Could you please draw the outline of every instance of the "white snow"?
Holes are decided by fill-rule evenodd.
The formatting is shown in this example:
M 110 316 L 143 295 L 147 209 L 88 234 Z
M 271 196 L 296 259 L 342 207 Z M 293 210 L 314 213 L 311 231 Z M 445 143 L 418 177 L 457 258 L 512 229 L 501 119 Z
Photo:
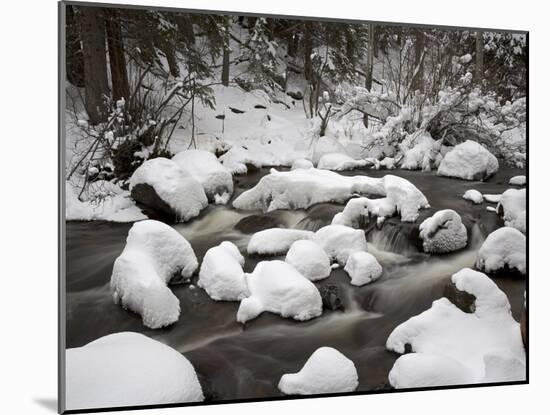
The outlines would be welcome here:
M 322 314 L 322 300 L 319 292 L 313 283 L 301 274 L 292 266 L 283 261 L 276 260 L 259 262 L 251 274 L 245 274 L 251 295 L 241 301 L 237 314 L 237 321 L 243 323 L 255 318 L 264 311 L 279 314 L 283 317 L 289 317 L 301 321 L 308 320 Z
M 483 194 L 483 196 L 484 200 L 490 203 L 499 203 L 502 195 L 500 194 Z
M 358 375 L 354 363 L 337 350 L 330 347 L 321 347 L 312 354 L 298 373 L 286 374 L 282 376 L 278 386 L 283 393 L 289 395 L 301 395 L 352 392 L 358 387 Z
M 475 204 L 481 204 L 484 200 L 483 196 L 480 191 L 473 189 L 471 189 L 466 191 L 462 197 L 464 198 L 462 199 L 468 200 L 474 203 Z
M 158 328 L 170 325 L 179 320 L 180 310 L 179 300 L 166 285 L 175 277 L 188 279 L 198 267 L 197 259 L 191 246 L 184 237 L 171 227 L 161 222 L 153 220 L 144 220 L 133 225 L 128 234 L 124 250 L 114 263 L 110 284 L 114 302 L 141 315 L 144 325 L 150 328 Z
M 313 237 L 313 241 L 320 245 L 329 256 L 332 261 L 337 261 L 342 267 L 346 264 L 349 256 L 356 252 L 363 251 L 367 252 L 367 244 L 364 231 L 358 229 L 354 229 L 343 225 L 328 225 L 318 230 Z
M 438 152 L 437 150 L 436 142 L 428 132 L 424 134 L 411 138 L 410 143 L 411 147 L 407 149 L 407 145 L 404 143 L 400 146 L 404 153 L 401 163 L 401 168 L 409 170 L 415 170 L 420 169 L 426 171 L 431 171 L 431 164 Z
M 521 189 L 509 189 L 504 192 L 501 197 L 497 208 L 497 212 L 502 212 L 505 225 L 513 227 L 525 234 L 526 232 L 526 188 Z
M 316 243 L 309 240 L 298 240 L 292 244 L 286 255 L 285 261 L 292 266 L 299 272 L 311 281 L 315 281 L 323 279 L 329 276 L 331 271 L 330 260 L 324 249 Z
M 298 159 L 294 161 L 291 167 L 291 170 L 302 169 L 307 169 L 312 168 L 314 167 L 312 162 L 310 160 L 304 159 Z
M 430 206 L 424 194 L 409 181 L 400 177 L 391 175 L 386 175 L 383 179 L 387 202 L 387 203 L 381 200 L 375 203 L 384 205 L 391 204 L 395 206 L 397 213 L 401 216 L 401 221 L 408 222 L 414 222 L 418 217 L 420 209 L 429 208 Z M 375 213 L 378 216 L 388 216 Z
M 248 290 L 243 270 L 244 258 L 240 253 L 237 247 L 232 242 L 224 241 L 219 245 L 209 249 L 205 255 L 200 270 L 197 285 L 205 290 L 211 298 L 215 300 L 238 301 L 248 296 Z
M 419 227 L 419 235 L 423 242 L 423 248 L 425 252 L 432 253 L 443 253 L 452 252 L 464 248 L 467 244 L 467 232 L 466 228 L 462 222 L 461 217 L 454 210 L 448 209 L 438 211 L 432 216 L 424 220 Z
M 281 255 L 287 252 L 295 241 L 302 240 L 312 239 L 314 234 L 310 231 L 278 228 L 273 228 L 260 231 L 253 234 L 248 244 L 247 250 L 248 254 L 269 255 Z
M 371 253 L 360 251 L 350 255 L 344 269 L 349 275 L 351 279 L 351 284 L 357 286 L 361 286 L 377 280 L 382 274 L 382 268 L 375 257 Z
M 231 174 L 218 160 L 215 155 L 210 152 L 203 150 L 186 150 L 176 154 L 172 159 L 183 171 L 196 180 L 203 186 L 205 193 L 209 200 L 214 201 L 218 204 L 226 204 L 233 192 L 233 179 Z
M 520 331 L 520 325 L 513 319 L 507 297 L 486 274 L 466 268 L 452 275 L 452 281 L 458 289 L 475 296 L 475 312 L 466 314 L 445 298 L 434 301 L 431 308 L 399 325 L 389 336 L 386 346 L 389 350 L 399 353 L 405 353 L 405 344 L 410 344 L 415 355 L 423 354 L 412 358 L 410 354 L 399 357 L 389 375 L 390 384 L 397 388 L 407 387 L 440 386 L 461 383 L 471 383 L 519 380 L 525 380 L 525 352 Z
M 482 180 L 495 173 L 499 169 L 498 159 L 478 143 L 470 140 L 468 140 L 456 146 L 444 156 L 438 169 L 438 175 L 453 177 L 469 180 Z
M 526 184 L 526 176 L 524 175 L 513 176 L 509 181 L 510 186 L 511 185 L 520 186 L 525 186 Z
M 362 167 L 366 166 L 367 162 L 364 160 L 356 160 L 349 156 L 345 154 L 339 153 L 329 153 L 323 155 L 319 160 L 317 167 L 319 169 L 338 171 L 351 170 Z
M 482 271 L 490 273 L 498 271 L 502 269 L 506 266 L 516 269 L 523 274 L 526 274 L 526 236 L 518 230 L 512 227 L 502 227 L 492 232 L 486 239 L 479 250 L 476 265 L 476 267 Z
M 386 157 L 379 162 L 380 166 L 389 170 L 394 169 L 395 169 L 395 158 L 391 157 Z
M 129 180 L 130 186 L 130 190 L 135 186 L 139 184 L 147 184 L 153 187 L 159 197 L 169 205 L 176 213 L 181 221 L 186 221 L 198 215 L 202 209 L 208 205 L 208 201 L 202 186 L 198 181 L 184 172 L 174 161 L 164 158 L 159 157 L 145 161 L 133 174 Z
M 79 348 L 66 349 L 66 409 L 71 410 L 191 402 L 204 401 L 202 389 L 193 366 L 182 354 L 168 346 L 141 334 L 129 332 L 121 332 L 102 337 Z

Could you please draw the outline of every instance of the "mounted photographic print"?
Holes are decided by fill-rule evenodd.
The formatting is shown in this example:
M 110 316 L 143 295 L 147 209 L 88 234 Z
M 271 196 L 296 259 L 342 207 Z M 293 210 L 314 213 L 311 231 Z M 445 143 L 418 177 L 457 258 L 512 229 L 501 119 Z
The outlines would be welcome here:
M 60 2 L 60 285 L 59 410 L 65 413 L 379 393 L 457 387 L 528 383 L 528 343 L 528 208 L 528 33 L 502 30 L 263 15 L 75 2 Z

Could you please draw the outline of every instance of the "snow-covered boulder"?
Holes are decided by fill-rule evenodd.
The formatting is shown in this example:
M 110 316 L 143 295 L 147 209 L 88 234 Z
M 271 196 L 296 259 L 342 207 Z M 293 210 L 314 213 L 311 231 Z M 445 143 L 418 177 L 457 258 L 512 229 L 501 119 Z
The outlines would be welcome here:
M 302 240 L 312 239 L 314 234 L 310 231 L 278 228 L 273 228 L 260 231 L 253 234 L 248 244 L 247 249 L 248 254 L 267 255 L 284 255 L 295 241 Z
M 357 389 L 358 383 L 358 375 L 354 363 L 337 350 L 330 347 L 321 347 L 312 354 L 300 371 L 296 373 L 283 375 L 278 386 L 282 393 L 289 395 L 302 395 L 336 393 L 351 392 Z
M 294 267 L 283 261 L 276 260 L 259 262 L 252 273 L 246 275 L 250 296 L 241 301 L 237 314 L 237 321 L 243 323 L 255 318 L 265 311 L 281 315 L 283 317 L 289 317 L 301 321 L 308 320 L 322 314 L 322 301 L 319 291 L 312 282 L 297 271 Z
M 134 224 L 128 234 L 124 250 L 114 263 L 110 284 L 114 302 L 141 315 L 144 325 L 150 328 L 158 328 L 170 325 L 179 320 L 180 308 L 178 299 L 166 285 L 177 279 L 189 279 L 198 267 L 198 262 L 192 247 L 184 237 L 171 227 L 161 222 L 153 220 L 144 220 Z
M 525 186 L 526 184 L 526 176 L 524 175 L 513 176 L 509 181 L 510 186 L 511 185 L 518 186 Z
M 498 171 L 499 166 L 498 159 L 485 148 L 475 141 L 468 140 L 456 146 L 444 156 L 438 169 L 438 175 L 459 178 L 467 180 L 484 180 Z
M 302 169 L 307 169 L 312 168 L 314 167 L 312 162 L 310 160 L 306 159 L 298 159 L 294 161 L 291 167 L 291 170 Z
M 353 253 L 363 251 L 367 252 L 367 244 L 364 231 L 341 225 L 328 225 L 318 230 L 314 235 L 312 240 L 321 246 L 332 260 L 338 262 L 341 266 L 345 266 L 349 256 Z
M 506 226 L 510 226 L 515 228 L 525 234 L 526 232 L 526 189 L 508 189 L 502 194 L 497 207 L 497 212 L 501 212 Z
M 464 248 L 467 244 L 467 231 L 460 216 L 454 210 L 448 209 L 438 211 L 432 216 L 424 220 L 419 227 L 419 235 L 423 242 L 423 250 L 428 253 L 443 253 L 452 252 Z
M 420 209 L 430 208 L 430 206 L 426 197 L 419 189 L 406 179 L 396 176 L 390 175 L 386 175 L 383 179 L 384 190 L 387 201 L 381 200 L 377 202 L 372 202 L 378 206 L 383 206 L 391 205 L 395 206 L 396 211 L 400 216 L 402 222 L 414 222 L 418 217 Z M 379 217 L 392 215 L 385 215 L 372 212 Z M 387 210 L 385 208 L 381 210 Z
M 350 255 L 344 269 L 349 275 L 351 279 L 351 284 L 357 286 L 361 286 L 377 280 L 382 274 L 383 269 L 374 256 L 367 252 L 359 251 Z
M 181 353 L 162 343 L 141 334 L 129 332 L 121 332 L 102 337 L 81 347 L 66 349 L 66 409 L 72 410 L 192 402 L 204 401 L 202 389 L 193 366 Z
M 298 240 L 293 243 L 287 253 L 285 261 L 294 267 L 299 272 L 311 281 L 317 281 L 328 277 L 331 271 L 330 260 L 324 249 L 316 243 L 309 240 Z
M 379 163 L 381 167 L 390 170 L 395 169 L 395 162 L 396 164 L 395 158 L 391 157 L 386 157 L 379 162 Z
M 184 172 L 174 161 L 160 157 L 145 161 L 133 174 L 129 180 L 131 195 L 136 201 L 152 209 L 174 217 L 179 221 L 186 221 L 198 215 L 202 209 L 208 205 L 208 201 L 202 186 L 198 181 Z
M 389 376 L 390 383 L 397 388 L 404 388 L 487 382 L 518 381 L 526 379 L 525 354 L 519 323 L 512 317 L 507 297 L 492 280 L 482 273 L 466 268 L 452 275 L 452 282 L 459 291 L 463 291 L 475 297 L 473 313 L 464 312 L 446 298 L 434 301 L 430 309 L 404 322 L 394 329 L 387 341 L 386 346 L 389 350 L 402 354 L 409 345 L 414 354 L 407 354 L 398 358 Z
M 231 174 L 218 160 L 215 155 L 208 151 L 202 150 L 186 150 L 176 154 L 172 159 L 183 171 L 196 180 L 203 186 L 207 198 L 217 204 L 226 204 L 233 192 L 233 179 Z
M 205 290 L 213 300 L 238 301 L 248 296 L 248 290 L 243 270 L 244 258 L 240 253 L 237 247 L 232 242 L 224 241 L 219 245 L 209 249 L 205 255 L 200 270 L 197 285 Z
M 474 203 L 475 204 L 481 204 L 484 200 L 483 196 L 479 191 L 474 189 L 471 189 L 466 191 L 462 197 L 464 198 L 462 199 L 468 200 Z
M 476 267 L 482 271 L 489 273 L 494 273 L 507 267 L 510 269 L 515 269 L 524 275 L 526 272 L 526 256 L 527 252 L 525 235 L 515 228 L 509 227 L 502 227 L 491 233 L 486 239 L 478 252 Z
M 499 203 L 502 195 L 500 194 L 483 194 L 483 198 L 486 202 L 491 203 Z
M 331 224 L 334 225 L 342 225 L 355 228 L 359 228 L 364 219 L 368 219 L 370 210 L 369 210 L 371 199 L 364 197 L 349 199 L 343 211 L 336 214 L 333 218 Z M 385 212 L 390 214 L 390 216 L 394 214 L 395 210 L 391 205 L 387 208 L 392 212 Z
M 319 161 L 317 167 L 319 169 L 338 171 L 351 170 L 362 167 L 366 166 L 367 162 L 364 160 L 356 160 L 346 154 L 338 153 L 329 153 L 322 156 Z
M 437 149 L 436 142 L 428 132 L 418 137 L 413 138 L 410 143 L 411 147 L 407 149 L 405 148 L 401 148 L 404 154 L 401 163 L 401 168 L 409 170 L 419 170 L 430 171 L 432 162 L 438 152 Z

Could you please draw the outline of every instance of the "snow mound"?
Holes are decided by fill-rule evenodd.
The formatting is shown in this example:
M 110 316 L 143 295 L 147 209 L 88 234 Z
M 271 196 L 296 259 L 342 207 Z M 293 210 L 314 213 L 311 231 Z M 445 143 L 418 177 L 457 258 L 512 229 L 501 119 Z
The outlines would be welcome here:
M 193 366 L 182 354 L 168 346 L 141 334 L 129 332 L 121 332 L 102 337 L 79 348 L 66 349 L 66 406 L 69 410 L 191 402 L 204 401 L 202 389 Z
M 145 161 L 133 174 L 129 180 L 130 186 L 130 190 L 133 191 L 137 185 L 144 184 L 152 187 L 160 199 L 166 203 L 169 207 L 181 221 L 186 221 L 198 215 L 202 209 L 208 205 L 208 201 L 203 188 L 199 182 L 192 177 L 186 174 L 174 161 L 164 158 L 159 157 Z M 134 198 L 135 193 L 131 192 Z
M 233 179 L 231 174 L 218 160 L 215 155 L 210 152 L 203 150 L 186 150 L 176 154 L 172 159 L 188 176 L 192 177 L 200 183 L 203 187 L 206 195 L 210 201 L 219 202 L 227 201 L 233 192 Z
M 124 250 L 114 263 L 110 284 L 114 302 L 141 315 L 144 325 L 150 328 L 158 328 L 170 325 L 179 319 L 180 311 L 179 300 L 167 286 L 170 281 L 179 278 L 187 279 L 194 273 L 198 266 L 197 258 L 191 246 L 186 239 L 171 227 L 161 222 L 153 220 L 144 220 L 133 225 L 128 234 Z
M 483 194 L 483 196 L 484 200 L 490 203 L 499 203 L 502 195 L 500 194 Z
M 456 146 L 444 156 L 438 169 L 438 175 L 459 178 L 467 180 L 483 180 L 496 173 L 499 167 L 499 163 L 495 156 L 477 142 L 469 140 Z
M 310 160 L 304 159 L 298 159 L 294 161 L 291 167 L 291 170 L 302 169 L 307 169 L 312 168 L 314 167 L 312 162 Z
M 396 388 L 407 387 L 438 386 L 472 383 L 519 380 L 524 380 L 526 375 L 525 360 L 525 353 L 519 325 L 512 317 L 507 297 L 492 280 L 482 273 L 466 268 L 452 275 L 452 281 L 458 290 L 467 292 L 475 297 L 475 310 L 472 314 L 464 312 L 445 298 L 434 301 L 431 308 L 399 325 L 389 336 L 386 346 L 389 350 L 403 354 L 408 344 L 414 352 L 398 358 L 389 376 L 390 383 Z
M 511 185 L 520 186 L 525 186 L 526 184 L 526 176 L 524 175 L 513 176 L 509 181 L 510 186 Z
M 330 260 L 324 249 L 316 243 L 309 240 L 298 240 L 292 244 L 286 255 L 285 261 L 292 266 L 299 272 L 311 281 L 317 281 L 328 277 L 331 271 Z
M 466 191 L 462 197 L 464 198 L 462 199 L 468 200 L 474 203 L 475 204 L 480 204 L 482 203 L 484 199 L 482 194 L 478 191 L 474 189 L 471 189 Z
M 366 166 L 367 162 L 364 160 L 356 160 L 349 156 L 345 154 L 339 153 L 329 153 L 323 155 L 319 160 L 317 167 L 319 169 L 338 171 L 351 170 L 362 167 Z
M 283 261 L 275 260 L 259 262 L 252 273 L 246 275 L 249 290 L 251 295 L 241 301 L 237 314 L 237 321 L 243 323 L 255 318 L 264 311 L 279 314 L 283 317 L 289 317 L 301 321 L 308 320 L 322 314 L 322 300 L 319 292 L 313 283 L 301 274 L 292 266 Z
M 361 251 L 367 252 L 367 244 L 364 231 L 341 225 L 328 225 L 318 230 L 314 235 L 312 240 L 321 246 L 332 260 L 338 262 L 341 266 L 345 266 L 349 256 L 353 253 Z
M 509 189 L 504 192 L 501 197 L 497 209 L 498 212 L 502 212 L 505 225 L 513 227 L 525 234 L 526 232 L 526 188 L 522 189 Z
M 443 253 L 452 252 L 464 248 L 467 244 L 467 232 L 466 228 L 462 222 L 461 217 L 454 210 L 448 209 L 438 211 L 432 216 L 424 220 L 419 227 L 419 235 L 423 242 L 423 248 L 426 253 Z
M 237 247 L 232 242 L 224 241 L 219 245 L 208 250 L 205 255 L 200 270 L 197 285 L 205 290 L 213 300 L 238 301 L 248 296 L 248 290 L 243 270 L 244 258 L 240 253 Z
M 490 273 L 499 271 L 507 266 L 511 269 L 516 269 L 523 274 L 526 274 L 526 236 L 516 229 L 511 227 L 503 227 L 496 230 L 489 235 L 482 245 L 478 253 L 476 267 L 482 271 Z
M 382 274 L 382 268 L 375 257 L 371 253 L 361 251 L 360 252 L 356 252 L 350 255 L 344 269 L 348 273 L 351 278 L 351 284 L 357 286 L 361 286 L 377 280 Z
M 430 206 L 424 194 L 409 181 L 400 177 L 391 175 L 386 175 L 383 179 L 386 198 L 387 202 L 382 201 L 376 202 L 377 204 L 394 205 L 398 214 L 400 215 L 401 221 L 408 222 L 414 222 L 418 217 L 420 209 L 429 208 Z M 384 215 L 376 215 L 379 216 L 386 216 Z
M 247 250 L 248 254 L 267 255 L 284 255 L 295 241 L 302 240 L 312 239 L 314 234 L 310 231 L 290 229 L 272 228 L 257 232 L 253 234 L 248 244 Z
M 312 354 L 299 372 L 291 374 L 284 374 L 281 379 L 278 386 L 283 393 L 289 395 L 301 395 L 334 393 L 352 392 L 358 387 L 358 375 L 354 363 L 337 350 L 330 347 L 321 347 Z
M 395 169 L 395 162 L 396 164 L 395 158 L 391 157 L 386 157 L 380 161 L 379 164 L 382 167 L 389 170 Z
M 431 137 L 429 132 L 418 137 L 414 141 L 414 146 L 409 149 L 404 149 L 404 155 L 401 164 L 401 169 L 412 170 L 416 170 L 420 169 L 426 171 L 431 171 L 431 163 L 438 151 L 436 151 L 436 141 Z

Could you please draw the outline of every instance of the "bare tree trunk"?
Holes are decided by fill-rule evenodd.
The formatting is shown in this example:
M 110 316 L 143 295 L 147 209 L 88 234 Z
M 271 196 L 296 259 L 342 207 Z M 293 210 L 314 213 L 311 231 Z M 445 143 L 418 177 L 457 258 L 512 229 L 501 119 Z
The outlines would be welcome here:
M 84 87 L 84 77 L 83 58 L 81 46 L 80 31 L 78 24 L 78 19 L 76 18 L 73 6 L 67 5 L 66 8 L 66 72 L 68 81 L 72 84 L 78 87 Z
M 476 81 L 479 85 L 483 80 L 484 68 L 484 49 L 483 32 L 476 32 L 476 54 L 475 75 Z
M 230 51 L 229 47 L 230 31 L 229 22 L 226 22 L 225 27 L 223 55 L 222 68 L 222 83 L 225 87 L 229 85 L 229 75 L 230 67 L 229 69 L 230 61 Z
M 104 103 L 104 95 L 109 95 L 105 43 L 105 34 L 104 30 L 105 26 L 102 8 L 83 6 L 80 7 L 81 17 L 81 35 L 83 47 L 84 72 L 85 84 L 85 105 L 91 124 L 97 124 L 105 120 L 107 116 L 107 112 Z
M 123 97 L 127 100 L 129 97 L 129 84 L 124 53 L 124 47 L 121 33 L 120 18 L 117 9 L 105 9 L 105 16 L 107 40 L 109 56 L 109 62 L 111 74 L 112 90 L 112 98 L 117 101 Z
M 190 45 L 195 45 L 195 38 L 192 19 L 189 14 L 185 13 L 175 15 L 175 20 L 179 31 L 183 39 Z
M 367 65 L 365 73 L 365 87 L 369 92 L 372 87 L 373 72 L 374 54 L 374 40 L 375 36 L 374 31 L 375 29 L 373 24 L 368 24 L 368 42 L 367 61 Z M 363 116 L 363 123 L 366 129 L 368 127 L 368 114 L 365 113 Z
M 425 33 L 420 29 L 415 30 L 415 36 L 416 40 L 415 45 L 415 54 L 414 67 L 415 67 L 413 76 L 412 89 L 414 91 L 419 90 L 421 93 L 424 92 L 424 72 L 423 57 L 425 46 Z
M 307 81 L 312 81 L 312 64 L 311 60 L 312 48 L 312 41 L 311 36 L 312 26 L 311 22 L 305 22 L 304 41 L 304 76 Z

